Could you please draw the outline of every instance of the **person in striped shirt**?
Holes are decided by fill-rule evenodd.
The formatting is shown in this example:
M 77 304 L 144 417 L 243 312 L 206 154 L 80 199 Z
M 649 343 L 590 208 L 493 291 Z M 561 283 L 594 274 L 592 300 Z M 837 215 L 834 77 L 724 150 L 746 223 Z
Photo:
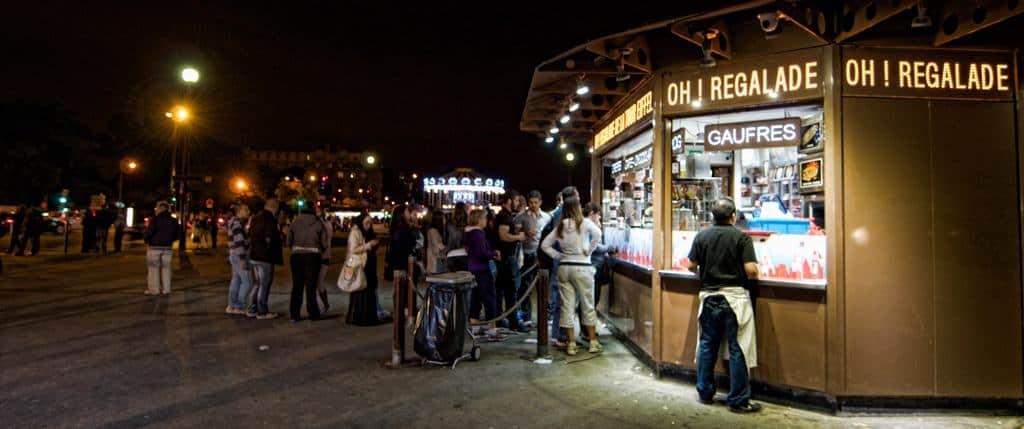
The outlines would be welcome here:
M 246 204 L 238 204 L 233 209 L 233 215 L 227 224 L 227 230 L 229 242 L 229 259 L 232 269 L 232 275 L 229 288 L 228 305 L 224 313 L 235 315 L 243 315 L 247 313 L 246 306 L 252 285 L 252 276 L 249 255 L 250 242 L 246 226 L 250 212 Z

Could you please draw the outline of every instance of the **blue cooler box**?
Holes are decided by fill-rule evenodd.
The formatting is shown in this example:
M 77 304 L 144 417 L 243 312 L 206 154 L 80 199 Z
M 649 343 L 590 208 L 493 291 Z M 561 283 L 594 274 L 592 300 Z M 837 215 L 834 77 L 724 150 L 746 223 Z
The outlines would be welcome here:
M 764 230 L 782 234 L 807 234 L 809 229 L 810 219 L 789 218 L 767 219 L 756 218 L 748 221 L 749 229 L 760 230 Z

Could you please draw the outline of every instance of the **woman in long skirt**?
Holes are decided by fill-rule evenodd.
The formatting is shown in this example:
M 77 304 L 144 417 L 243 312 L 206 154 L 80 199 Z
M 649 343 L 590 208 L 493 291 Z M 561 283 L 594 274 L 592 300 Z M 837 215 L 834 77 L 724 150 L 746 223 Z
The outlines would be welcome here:
M 367 258 L 363 269 L 367 287 L 359 291 L 351 293 L 349 303 L 349 308 L 346 318 L 346 323 L 359 326 L 371 326 L 381 324 L 382 320 L 378 317 L 378 304 L 377 289 L 378 285 L 376 252 L 378 247 L 378 241 L 372 227 L 372 219 L 364 212 L 353 221 L 354 227 L 349 234 L 361 234 L 366 244 L 372 244 L 367 252 Z

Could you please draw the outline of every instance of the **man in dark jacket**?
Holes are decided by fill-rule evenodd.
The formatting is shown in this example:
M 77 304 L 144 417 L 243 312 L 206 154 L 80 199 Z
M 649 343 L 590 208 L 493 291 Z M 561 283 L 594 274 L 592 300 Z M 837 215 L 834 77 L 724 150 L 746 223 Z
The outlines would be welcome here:
M 279 206 L 276 199 L 270 198 L 266 202 L 263 210 L 253 216 L 250 222 L 250 257 L 254 271 L 254 284 L 256 288 L 253 302 L 246 316 L 263 320 L 276 318 L 278 314 L 269 312 L 268 305 L 269 292 L 273 279 L 275 266 L 283 264 L 282 239 L 276 216 Z
M 22 257 L 30 239 L 32 247 L 30 254 L 35 255 L 38 253 L 40 245 L 40 236 L 42 232 L 44 223 L 42 213 L 47 210 L 47 205 L 46 201 L 42 201 L 39 207 L 33 207 L 28 210 L 25 215 L 24 225 L 24 232 L 22 235 L 17 255 Z
M 23 204 L 18 206 L 17 210 L 12 217 L 11 236 L 9 247 L 6 253 L 11 254 L 21 250 L 20 241 L 24 226 L 27 210 L 27 206 Z
M 178 235 L 178 222 L 170 215 L 168 202 L 160 201 L 155 208 L 156 214 L 150 221 L 144 233 L 144 242 L 148 245 L 147 252 L 148 279 L 146 295 L 169 295 L 171 284 L 171 268 L 173 249 L 173 244 Z

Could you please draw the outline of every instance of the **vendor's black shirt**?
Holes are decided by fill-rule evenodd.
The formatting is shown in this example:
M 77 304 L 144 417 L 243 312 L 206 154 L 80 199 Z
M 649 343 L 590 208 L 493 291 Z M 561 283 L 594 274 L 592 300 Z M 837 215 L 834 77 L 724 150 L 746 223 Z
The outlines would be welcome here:
M 727 286 L 745 286 L 747 281 L 744 263 L 757 261 L 753 245 L 752 239 L 739 229 L 730 225 L 716 225 L 698 233 L 694 241 L 688 258 L 699 265 L 700 269 L 701 288 L 706 289 Z

